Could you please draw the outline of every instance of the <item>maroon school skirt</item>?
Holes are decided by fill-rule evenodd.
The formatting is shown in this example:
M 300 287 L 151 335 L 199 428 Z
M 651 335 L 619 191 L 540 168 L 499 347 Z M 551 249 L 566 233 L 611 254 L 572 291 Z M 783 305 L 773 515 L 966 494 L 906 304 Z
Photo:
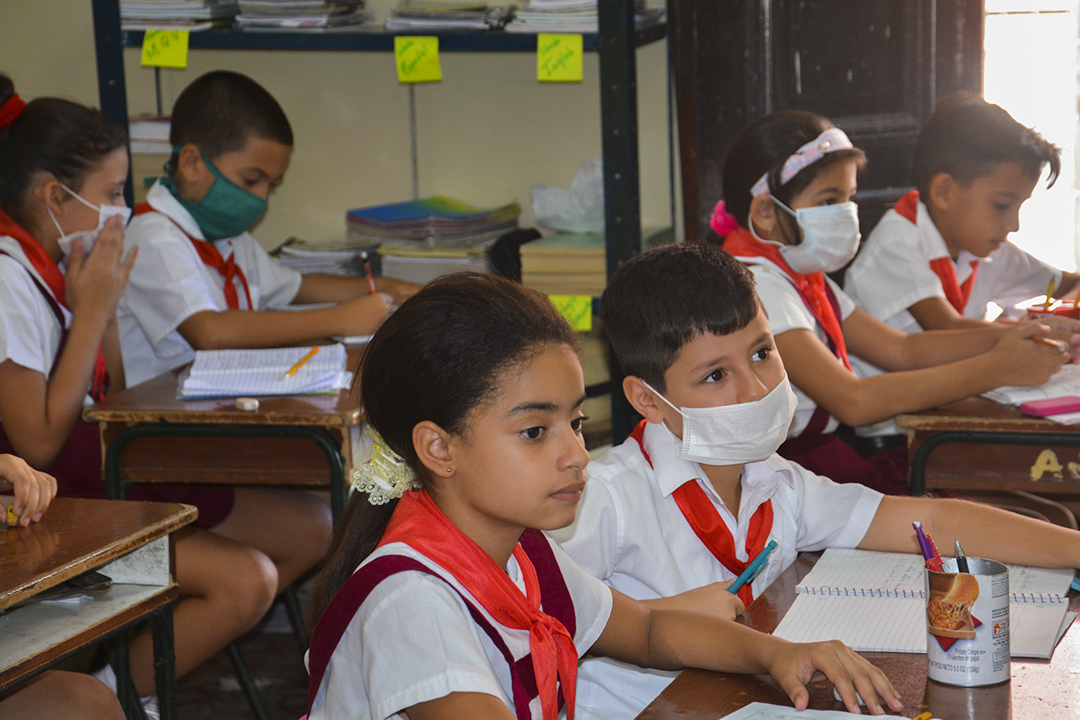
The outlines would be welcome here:
M 105 498 L 105 487 L 101 474 L 102 462 L 100 437 L 97 425 L 78 421 L 58 458 L 49 467 L 40 469 L 54 476 L 58 485 L 57 495 L 64 497 Z M 198 508 L 199 514 L 194 524 L 205 529 L 213 528 L 222 522 L 232 510 L 235 498 L 232 487 L 188 484 L 133 485 L 129 497 L 134 500 L 190 504 Z M 0 452 L 20 455 L 13 449 L 0 424 Z
M 777 451 L 781 456 L 815 473 L 829 478 L 839 483 L 860 483 L 887 495 L 911 495 L 907 479 L 908 453 L 906 444 L 874 452 L 865 457 L 833 433 L 802 437 L 788 439 Z

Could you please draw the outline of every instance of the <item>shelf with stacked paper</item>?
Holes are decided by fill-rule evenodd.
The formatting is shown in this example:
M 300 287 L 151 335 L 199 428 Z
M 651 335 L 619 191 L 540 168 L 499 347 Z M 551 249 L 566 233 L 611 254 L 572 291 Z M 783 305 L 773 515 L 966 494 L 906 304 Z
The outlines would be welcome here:
M 536 34 L 497 31 L 440 33 L 414 32 L 391 33 L 375 26 L 359 30 L 318 32 L 281 30 L 252 32 L 233 29 L 215 29 L 190 33 L 188 47 L 196 49 L 285 50 L 365 51 L 393 51 L 396 35 L 434 35 L 439 38 L 439 52 L 534 52 L 536 48 Z M 659 23 L 635 31 L 633 40 L 636 48 L 664 39 L 667 34 L 667 23 Z M 121 31 L 120 36 L 123 47 L 142 47 L 144 31 Z M 583 33 L 583 49 L 587 52 L 599 51 L 598 33 Z

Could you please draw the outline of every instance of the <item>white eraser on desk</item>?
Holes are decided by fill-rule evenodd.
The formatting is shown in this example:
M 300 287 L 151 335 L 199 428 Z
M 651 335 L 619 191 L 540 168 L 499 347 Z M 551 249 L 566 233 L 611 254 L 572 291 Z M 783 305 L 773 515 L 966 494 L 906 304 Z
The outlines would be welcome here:
M 237 409 L 245 411 L 253 411 L 257 410 L 259 406 L 259 402 L 257 399 L 248 397 L 241 397 L 236 399 L 235 404 Z
M 837 702 L 843 702 L 840 694 L 837 688 L 834 687 L 834 696 Z M 857 699 L 859 706 L 865 706 L 866 704 L 860 694 L 856 692 Z

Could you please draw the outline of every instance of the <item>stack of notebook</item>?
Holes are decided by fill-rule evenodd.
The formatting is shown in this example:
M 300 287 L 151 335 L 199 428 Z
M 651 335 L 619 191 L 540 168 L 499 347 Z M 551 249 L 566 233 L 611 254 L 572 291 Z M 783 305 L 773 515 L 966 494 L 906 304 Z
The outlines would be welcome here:
M 597 0 L 530 0 L 525 7 L 516 11 L 514 18 L 505 28 L 507 32 L 532 33 L 596 33 L 598 29 Z M 639 29 L 660 23 L 665 15 L 663 5 L 646 6 L 645 0 L 635 0 L 635 25 Z
M 385 29 L 392 32 L 428 32 L 483 31 L 490 29 L 501 29 L 510 18 L 512 13 L 509 9 L 496 7 L 490 8 L 484 3 L 462 2 L 431 0 L 401 0 L 385 24 Z
M 230 24 L 237 11 L 237 0 L 120 0 L 121 29 L 126 30 L 169 29 L 202 30 L 217 26 Z
M 376 245 L 360 245 L 355 242 L 347 241 L 316 246 L 298 238 L 290 238 L 288 242 L 277 249 L 276 254 L 280 263 L 303 273 L 315 272 L 351 276 L 360 276 L 365 274 L 365 264 L 369 265 L 373 273 L 378 275 L 380 271 Z
M 237 27 L 244 30 L 307 29 L 318 29 L 338 28 L 361 25 L 373 18 L 372 13 L 365 11 L 364 0 L 239 0 L 240 13 L 236 18 Z
M 606 259 L 604 234 L 600 233 L 572 233 L 560 232 L 522 245 L 520 250 L 523 284 L 548 295 L 583 295 L 600 296 L 606 285 Z M 672 230 L 668 228 L 644 233 L 642 241 L 643 250 L 673 241 Z
M 359 243 L 379 244 L 383 273 L 388 276 L 424 283 L 449 272 L 487 269 L 486 249 L 501 235 L 517 228 L 520 207 L 516 201 L 496 208 L 483 209 L 443 196 L 437 196 L 418 200 L 349 210 L 346 215 L 347 234 L 350 239 Z

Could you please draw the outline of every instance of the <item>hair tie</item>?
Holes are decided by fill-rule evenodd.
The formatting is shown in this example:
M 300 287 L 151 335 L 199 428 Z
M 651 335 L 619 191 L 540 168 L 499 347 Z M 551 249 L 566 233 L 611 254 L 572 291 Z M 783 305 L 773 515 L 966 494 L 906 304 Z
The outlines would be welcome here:
M 355 469 L 352 474 L 352 486 L 355 491 L 368 493 L 368 502 L 373 505 L 380 505 L 399 498 L 407 491 L 417 489 L 418 485 L 415 474 L 402 457 L 392 450 L 381 435 L 368 423 L 363 430 L 372 440 L 374 444 L 369 461 Z
M 3 105 L 0 105 L 0 129 L 9 125 L 22 113 L 26 106 L 26 102 L 21 99 L 17 93 L 13 93 Z
M 710 227 L 722 237 L 725 237 L 739 227 L 738 220 L 734 215 L 727 211 L 725 201 L 721 200 L 716 205 L 710 220 Z

